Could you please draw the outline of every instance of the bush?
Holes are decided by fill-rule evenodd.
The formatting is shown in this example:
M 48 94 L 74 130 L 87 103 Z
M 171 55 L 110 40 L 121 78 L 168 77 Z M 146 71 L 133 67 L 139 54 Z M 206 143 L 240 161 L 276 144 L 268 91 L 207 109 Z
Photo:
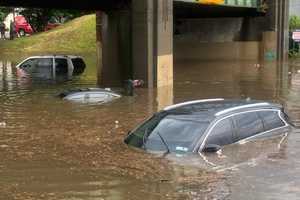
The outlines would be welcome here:
M 300 17 L 295 15 L 292 15 L 289 20 L 289 29 L 291 30 L 300 29 Z

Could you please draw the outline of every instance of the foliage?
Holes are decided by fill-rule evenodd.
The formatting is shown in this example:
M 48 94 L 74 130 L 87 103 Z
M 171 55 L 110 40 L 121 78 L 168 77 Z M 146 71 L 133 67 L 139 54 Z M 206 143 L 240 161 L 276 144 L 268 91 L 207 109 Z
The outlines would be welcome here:
M 20 12 L 21 13 L 31 25 L 34 29 L 35 31 L 39 32 L 44 31 L 45 26 L 47 26 L 47 25 L 50 20 L 54 22 L 61 23 L 65 22 L 66 21 L 83 15 L 87 13 L 81 11 L 75 10 L 65 10 L 51 9 L 31 8 L 27 8 Z
M 0 7 L 0 21 L 3 21 L 7 15 L 12 9 L 10 8 L 4 7 Z
M 1 55 L 15 55 L 19 53 L 28 55 L 45 54 L 80 54 L 78 55 L 94 53 L 96 52 L 96 20 L 95 15 L 87 15 L 75 19 L 68 22 L 52 30 L 40 33 L 35 34 L 29 37 L 24 37 L 13 40 L 5 40 L 0 42 Z
M 295 15 L 291 15 L 293 16 L 290 16 L 289 23 L 289 29 L 291 30 L 300 29 L 300 17 Z

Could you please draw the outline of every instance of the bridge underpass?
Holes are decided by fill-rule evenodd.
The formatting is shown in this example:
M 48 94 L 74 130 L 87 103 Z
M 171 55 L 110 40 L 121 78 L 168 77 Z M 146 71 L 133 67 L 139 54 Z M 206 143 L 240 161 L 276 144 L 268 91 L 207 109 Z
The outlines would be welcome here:
M 268 0 L 264 1 L 240 0 L 168 0 L 113 0 L 107 1 L 77 0 L 73 1 L 57 0 L 42 2 L 31 0 L 1 0 L 0 6 L 18 6 L 28 7 L 94 9 L 102 11 L 97 13 L 97 35 L 99 79 L 102 86 L 120 86 L 123 80 L 130 78 L 145 80 L 148 87 L 159 87 L 173 85 L 173 49 L 174 45 L 176 58 L 181 56 L 180 50 L 187 52 L 195 52 L 191 56 L 202 58 L 212 56 L 206 53 L 205 47 L 196 51 L 190 47 L 198 44 L 215 45 L 226 42 L 247 42 L 246 44 L 253 44 L 258 52 L 254 57 L 264 51 L 278 59 L 283 59 L 286 54 L 286 34 L 288 6 L 288 0 Z M 252 50 L 244 49 L 245 57 L 252 56 Z M 178 41 L 186 45 L 180 49 L 176 47 Z M 264 9 L 265 4 L 268 9 Z M 215 32 L 207 31 L 211 29 Z M 173 38 L 175 39 L 173 47 Z

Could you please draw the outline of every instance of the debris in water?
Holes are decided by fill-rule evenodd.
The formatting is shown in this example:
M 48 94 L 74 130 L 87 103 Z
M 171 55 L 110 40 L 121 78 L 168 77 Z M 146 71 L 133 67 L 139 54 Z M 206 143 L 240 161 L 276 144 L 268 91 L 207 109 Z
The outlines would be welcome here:
M 0 148 L 8 148 L 9 146 L 4 144 L 2 145 L 0 145 Z
M 0 128 L 5 128 L 7 124 L 5 123 L 7 122 L 0 122 Z

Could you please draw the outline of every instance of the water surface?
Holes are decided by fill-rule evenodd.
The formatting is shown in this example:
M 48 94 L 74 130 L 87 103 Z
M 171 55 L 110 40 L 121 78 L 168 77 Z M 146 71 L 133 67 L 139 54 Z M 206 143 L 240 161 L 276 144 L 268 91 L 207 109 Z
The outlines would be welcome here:
M 224 148 L 222 155 L 192 155 L 183 157 L 178 155 L 169 155 L 165 158 L 148 154 L 136 149 L 130 148 L 123 144 L 123 139 L 135 126 L 158 110 L 173 103 L 204 98 L 251 98 L 271 101 L 284 104 L 294 123 L 298 123 L 300 116 L 300 66 L 295 61 L 289 64 L 261 63 L 254 61 L 217 61 L 179 60 L 175 61 L 175 82 L 173 88 L 161 88 L 157 90 L 137 89 L 135 97 L 125 97 L 105 105 L 76 104 L 63 101 L 56 95 L 67 89 L 97 86 L 96 71 L 93 54 L 84 57 L 88 64 L 86 72 L 82 75 L 66 82 L 48 81 L 38 81 L 18 76 L 15 66 L 18 59 L 0 58 L 0 197 L 4 199 L 162 199 L 296 199 L 300 194 L 299 185 L 300 165 L 299 150 L 300 139 L 297 129 L 287 136 L 239 145 L 232 145 Z

